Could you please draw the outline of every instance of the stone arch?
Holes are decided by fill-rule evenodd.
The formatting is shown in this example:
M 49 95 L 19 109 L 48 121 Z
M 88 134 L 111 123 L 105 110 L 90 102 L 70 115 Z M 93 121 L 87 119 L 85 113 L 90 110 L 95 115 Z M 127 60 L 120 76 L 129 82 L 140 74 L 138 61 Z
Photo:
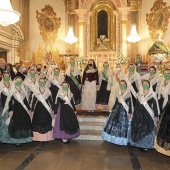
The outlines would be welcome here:
M 2 27 L 2 29 L 0 31 L 0 35 L 1 39 L 0 43 L 0 47 L 4 49 L 7 53 L 7 62 L 13 63 L 18 62 L 20 62 L 21 56 L 21 44 L 24 39 L 24 36 L 21 29 L 18 24 L 14 24 L 7 27 Z

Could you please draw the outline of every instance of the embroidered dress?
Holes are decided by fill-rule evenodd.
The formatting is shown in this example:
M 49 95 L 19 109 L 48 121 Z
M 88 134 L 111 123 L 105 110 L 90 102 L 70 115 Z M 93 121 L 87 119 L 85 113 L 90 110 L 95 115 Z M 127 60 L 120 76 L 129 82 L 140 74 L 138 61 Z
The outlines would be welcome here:
M 98 70 L 96 69 L 89 70 L 89 68 L 86 72 L 85 70 L 83 74 L 82 85 L 84 85 L 84 89 L 82 91 L 82 101 L 81 108 L 84 110 L 95 110 L 96 108 L 96 96 L 97 90 L 96 85 L 99 85 L 99 83 Z
M 30 141 L 30 139 L 29 138 L 23 139 L 19 139 L 11 138 L 8 131 L 8 124 L 7 126 L 6 122 L 9 117 L 9 102 L 11 98 L 10 89 L 10 85 L 9 88 L 7 88 L 3 81 L 3 79 L 0 86 L 1 88 L 1 92 L 0 94 L 2 109 L 0 121 L 0 142 L 5 143 L 9 143 L 13 144 L 22 143 L 20 142 L 24 143 L 28 141 L 29 143 Z
M 74 105 L 73 99 L 73 95 L 68 91 L 67 93 L 64 93 L 61 88 L 60 89 L 57 96 L 56 101 L 54 115 L 55 113 L 55 122 L 53 131 L 54 137 L 54 138 L 61 139 L 70 139 L 77 138 L 80 134 L 79 124 L 77 118 L 75 114 L 76 109 Z
M 112 75 L 111 70 L 107 70 L 105 71 L 104 69 L 100 72 L 99 77 L 99 83 L 100 87 L 98 91 L 97 92 L 97 97 L 96 102 L 97 106 L 95 106 L 99 109 L 108 109 L 108 103 L 110 94 L 111 84 L 108 83 L 112 81 L 110 81 L 108 80 L 112 78 L 111 75 L 111 73 Z
M 9 112 L 13 110 L 13 114 L 10 120 L 10 122 L 8 128 L 8 135 L 7 133 L 1 141 L 2 143 L 6 143 L 17 144 L 31 142 L 32 140 L 32 139 L 31 118 L 29 113 L 30 108 L 27 100 L 25 92 L 23 86 L 19 92 L 16 88 L 12 88 L 12 90 L 10 99 L 9 104 Z M 3 120 L 4 118 L 4 121 L 8 119 L 9 115 L 8 117 L 7 111 L 4 115 Z M 6 126 L 4 123 L 4 127 L 6 131 L 7 130 L 5 126 Z M 12 82 L 15 83 L 15 82 L 16 81 Z
M 131 122 L 127 117 L 127 114 L 131 114 L 132 112 L 132 101 L 130 92 L 127 89 L 122 96 L 121 92 L 120 92 L 117 94 L 115 103 L 111 112 L 104 128 L 102 134 L 103 139 L 111 143 L 113 143 L 119 145 L 127 145 L 127 144 L 129 141 L 130 126 Z
M 166 85 L 164 85 L 164 80 L 163 78 L 160 86 L 159 95 L 159 103 L 161 107 L 161 114 L 162 116 L 158 124 L 158 125 L 155 137 L 155 149 L 159 152 L 165 155 L 170 156 L 170 80 L 169 83 Z
M 143 94 L 143 92 L 140 92 L 137 99 L 131 124 L 131 135 L 130 144 L 137 147 L 147 149 L 153 149 L 154 147 L 154 137 L 156 128 L 156 124 L 154 120 L 154 118 L 156 118 L 158 117 L 159 109 L 157 98 L 156 94 L 155 94 L 151 88 L 148 94 L 147 93 L 145 97 Z
M 34 93 L 32 105 L 33 116 L 32 119 L 33 141 L 49 141 L 53 140 L 52 122 L 52 117 L 53 103 L 51 94 L 50 90 L 46 88 L 44 92 L 45 93 L 41 93 L 41 92 L 39 89 Z
M 80 85 L 81 85 L 80 71 L 79 71 L 77 67 L 76 68 L 75 66 L 73 71 L 71 71 L 70 64 L 66 70 L 65 82 L 66 80 L 69 83 L 71 92 L 73 95 L 74 101 L 76 106 L 77 105 L 81 103 L 81 90 L 79 86 Z
M 8 125 L 5 123 L 9 116 L 9 108 L 10 92 L 10 85 L 8 89 L 5 84 L 3 83 L 5 82 L 1 82 L 0 86 L 1 90 L 0 92 L 1 106 L 1 111 L 0 126 L 0 139 L 1 143 L 2 141 L 7 139 L 10 138 L 8 131 Z

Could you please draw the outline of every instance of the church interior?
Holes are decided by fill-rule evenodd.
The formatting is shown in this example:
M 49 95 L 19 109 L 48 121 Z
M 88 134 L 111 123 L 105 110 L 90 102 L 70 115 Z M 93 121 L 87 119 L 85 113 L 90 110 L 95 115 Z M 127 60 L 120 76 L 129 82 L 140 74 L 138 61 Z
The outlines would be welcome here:
M 149 66 L 156 65 L 160 72 L 165 68 L 170 69 L 170 0 L 0 0 L 0 67 L 4 67 L 7 63 L 14 65 L 18 63 L 27 68 L 40 63 L 43 67 L 49 65 L 52 61 L 56 62 L 63 75 L 71 60 L 74 59 L 78 68 L 81 72 L 81 78 L 89 59 L 93 59 L 99 71 L 101 70 L 105 61 L 113 71 L 116 67 L 116 64 L 121 64 L 125 71 L 130 63 L 135 63 L 135 56 L 139 53 L 142 57 L 142 62 Z M 45 143 L 34 142 L 26 144 L 20 147 L 13 145 L 0 143 L 0 170 L 33 170 L 37 169 L 46 170 L 140 170 L 166 170 L 170 169 L 170 158 L 157 152 L 153 149 L 146 152 L 142 152 L 137 148 L 133 148 L 130 146 L 120 146 L 109 143 L 103 140 L 101 136 L 102 131 L 109 114 L 108 112 L 95 111 L 94 113 L 87 113 L 78 108 L 78 112 L 77 116 L 80 126 L 80 137 L 71 141 L 68 145 L 63 144 L 60 140 L 56 140 Z M 4 10 L 5 5 L 11 7 Z M 2 14 L 5 10 L 8 14 Z

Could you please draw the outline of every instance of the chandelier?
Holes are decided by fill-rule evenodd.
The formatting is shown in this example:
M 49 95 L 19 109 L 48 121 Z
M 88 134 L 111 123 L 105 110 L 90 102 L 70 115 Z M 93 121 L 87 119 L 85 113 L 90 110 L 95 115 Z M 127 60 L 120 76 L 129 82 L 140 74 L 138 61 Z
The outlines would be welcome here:
M 130 34 L 127 38 L 127 41 L 130 42 L 135 43 L 141 40 L 141 38 L 138 34 L 136 29 L 136 25 L 132 25 L 132 28 Z
M 78 38 L 74 36 L 73 29 L 72 27 L 69 27 L 68 33 L 66 37 L 64 39 L 65 42 L 71 44 L 76 43 L 78 40 Z
M 0 0 L 0 25 L 4 26 L 5 27 L 11 24 L 14 24 L 19 21 L 20 15 L 18 12 L 14 11 L 11 5 L 10 0 Z

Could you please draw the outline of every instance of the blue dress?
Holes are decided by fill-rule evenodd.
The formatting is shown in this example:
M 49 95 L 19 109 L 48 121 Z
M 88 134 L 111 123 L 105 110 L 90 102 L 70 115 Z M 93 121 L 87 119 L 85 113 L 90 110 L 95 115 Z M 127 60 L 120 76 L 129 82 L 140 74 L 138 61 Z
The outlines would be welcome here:
M 154 147 L 154 138 L 156 127 L 154 123 L 154 121 L 149 113 L 146 109 L 143 104 L 140 103 L 138 99 L 137 99 L 133 116 L 131 126 L 131 135 L 130 144 L 133 146 L 146 149 L 153 149 Z M 154 117 L 158 117 L 158 111 L 156 101 L 153 97 L 146 101 L 151 109 L 154 113 Z
M 114 107 L 113 105 L 113 107 L 112 112 L 111 112 L 109 117 L 103 130 L 102 135 L 103 139 L 111 143 L 119 145 L 127 145 L 127 143 L 129 143 L 130 124 L 131 122 L 128 120 L 127 115 L 128 114 L 121 103 L 120 104 L 117 97 L 116 100 Z M 126 99 L 125 102 L 129 107 L 129 113 L 132 113 L 131 108 L 131 99 L 130 97 Z

